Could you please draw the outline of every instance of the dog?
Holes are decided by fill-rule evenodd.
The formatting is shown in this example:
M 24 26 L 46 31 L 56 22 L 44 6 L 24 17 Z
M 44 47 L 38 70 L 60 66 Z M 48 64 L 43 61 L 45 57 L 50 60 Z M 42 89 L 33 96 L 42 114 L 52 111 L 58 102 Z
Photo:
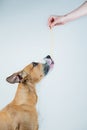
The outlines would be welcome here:
M 45 62 L 44 64 L 42 63 L 33 62 L 25 67 L 24 69 L 18 72 L 13 74 L 6 79 L 9 83 L 14 84 L 14 83 L 18 83 L 18 86 L 17 91 L 14 98 L 11 103 L 10 103 L 4 108 L 0 111 L 0 130 L 38 130 L 38 114 L 36 109 L 36 105 L 38 97 L 36 93 L 35 84 L 39 82 L 49 71 L 52 67 L 53 67 L 54 63 L 51 57 L 48 54 L 48 56 L 44 58 Z

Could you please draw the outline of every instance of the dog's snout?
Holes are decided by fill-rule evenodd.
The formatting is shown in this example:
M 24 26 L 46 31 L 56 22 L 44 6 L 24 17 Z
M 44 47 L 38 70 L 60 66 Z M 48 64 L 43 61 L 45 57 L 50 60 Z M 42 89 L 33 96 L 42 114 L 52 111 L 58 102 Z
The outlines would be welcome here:
M 51 57 L 50 55 L 47 55 L 44 59 L 46 63 L 44 65 L 44 74 L 46 75 L 49 71 L 52 67 L 53 69 L 54 63 L 54 62 Z
M 50 55 L 49 55 L 44 58 L 48 60 L 46 61 L 50 61 L 50 59 L 53 64 L 54 62 L 51 57 Z
M 49 54 L 48 56 L 47 56 L 44 58 L 46 62 L 50 64 L 54 64 L 54 62 Z

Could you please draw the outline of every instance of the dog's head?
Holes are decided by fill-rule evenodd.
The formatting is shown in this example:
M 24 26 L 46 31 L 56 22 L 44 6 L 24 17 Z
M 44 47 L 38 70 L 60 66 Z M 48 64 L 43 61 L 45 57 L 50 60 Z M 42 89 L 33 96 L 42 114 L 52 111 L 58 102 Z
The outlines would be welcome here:
M 44 58 L 45 63 L 43 63 L 33 62 L 24 68 L 23 70 L 13 74 L 10 76 L 6 78 L 8 79 L 6 79 L 8 82 L 13 84 L 14 83 L 25 83 L 29 82 L 34 84 L 38 82 L 46 75 L 47 75 L 47 74 L 51 68 L 53 68 L 54 63 L 51 57 L 48 55 L 48 56 Z

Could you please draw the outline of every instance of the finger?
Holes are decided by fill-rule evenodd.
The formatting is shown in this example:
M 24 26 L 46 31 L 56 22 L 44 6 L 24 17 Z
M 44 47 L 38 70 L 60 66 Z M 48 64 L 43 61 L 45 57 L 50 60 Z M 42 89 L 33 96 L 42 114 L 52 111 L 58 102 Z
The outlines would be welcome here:
M 56 21 L 54 21 L 51 23 L 51 27 L 52 29 L 55 25 L 56 27 L 57 22 L 56 24 Z
M 48 22 L 52 22 L 51 21 L 53 18 L 53 16 L 51 16 L 50 18 L 49 16 Z
M 54 17 L 50 17 L 48 20 L 48 25 L 51 26 L 51 25 L 54 21 Z
M 50 21 L 52 24 L 54 22 L 54 18 L 52 17 Z

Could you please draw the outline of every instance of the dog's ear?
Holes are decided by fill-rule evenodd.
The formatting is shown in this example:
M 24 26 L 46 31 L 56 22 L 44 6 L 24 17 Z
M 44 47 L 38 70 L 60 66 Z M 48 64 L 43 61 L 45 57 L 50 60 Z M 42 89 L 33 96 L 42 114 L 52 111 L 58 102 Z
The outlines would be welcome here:
M 20 71 L 22 72 L 15 73 L 10 76 L 6 78 L 6 81 L 12 84 L 17 83 L 21 83 L 26 76 L 27 76 L 25 72 L 24 71 Z

